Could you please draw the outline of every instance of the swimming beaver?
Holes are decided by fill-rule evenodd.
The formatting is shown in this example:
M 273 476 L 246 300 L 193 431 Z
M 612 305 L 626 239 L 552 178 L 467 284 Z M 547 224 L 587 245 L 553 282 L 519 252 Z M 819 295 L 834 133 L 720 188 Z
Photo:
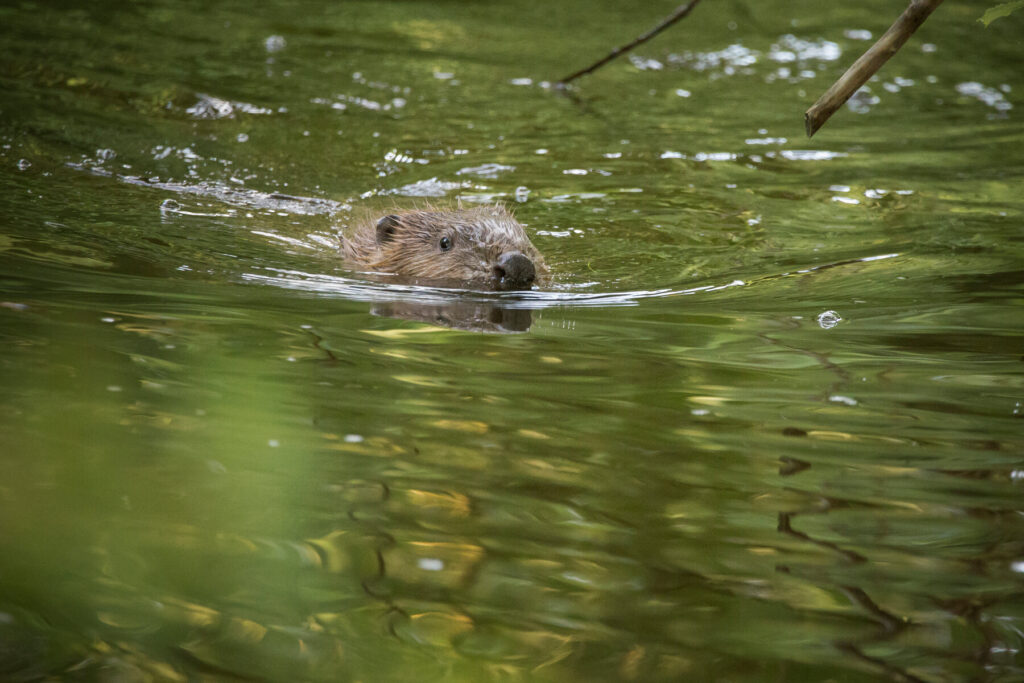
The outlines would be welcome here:
M 536 282 L 546 282 L 548 270 L 539 251 L 533 246 L 523 228 L 503 206 L 488 206 L 480 208 L 445 210 L 433 208 L 392 213 L 358 226 L 350 236 L 342 241 L 343 257 L 352 264 L 365 269 L 416 279 L 440 281 L 455 281 L 469 285 L 502 290 L 527 290 Z

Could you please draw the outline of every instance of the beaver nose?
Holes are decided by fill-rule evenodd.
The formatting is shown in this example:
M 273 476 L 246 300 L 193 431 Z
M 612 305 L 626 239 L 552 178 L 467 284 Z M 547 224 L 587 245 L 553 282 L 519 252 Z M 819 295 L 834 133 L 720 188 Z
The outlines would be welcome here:
M 500 256 L 497 264 L 492 268 L 495 279 L 496 288 L 500 290 L 508 290 L 529 289 L 535 280 L 536 274 L 533 262 L 526 256 L 518 252 L 507 252 Z

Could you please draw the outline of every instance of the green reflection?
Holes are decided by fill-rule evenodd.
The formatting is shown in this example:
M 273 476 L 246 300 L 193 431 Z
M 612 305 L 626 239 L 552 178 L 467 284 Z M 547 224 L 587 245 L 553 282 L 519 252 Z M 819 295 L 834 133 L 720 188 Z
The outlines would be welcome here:
M 706 7 L 626 61 L 589 77 L 569 99 L 538 85 L 650 26 L 663 9 L 608 2 L 537 7 L 526 3 L 307 3 L 272 6 L 32 2 L 1 10 L 5 51 L 0 57 L 0 340 L 0 678 L 7 680 L 569 680 L 1020 680 L 1022 536 L 1021 215 L 1020 53 L 1013 16 L 982 30 L 975 7 L 944 6 L 884 71 L 858 109 L 842 110 L 811 143 L 802 138 L 801 111 L 891 19 L 881 3 L 826 12 L 812 2 Z M 511 203 L 557 275 L 551 291 L 511 303 L 450 292 L 427 304 L 342 269 L 335 251 L 338 226 L 383 206 L 462 200 Z

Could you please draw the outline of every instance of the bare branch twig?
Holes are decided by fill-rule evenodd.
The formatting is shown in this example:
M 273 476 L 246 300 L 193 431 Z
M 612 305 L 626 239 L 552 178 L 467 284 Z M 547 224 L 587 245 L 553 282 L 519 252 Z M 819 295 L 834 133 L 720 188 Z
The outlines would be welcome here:
M 906 41 L 938 6 L 943 0 L 912 0 L 908 7 L 875 44 L 870 47 L 805 113 L 805 124 L 808 137 L 812 136 L 829 118 L 844 103 L 899 50 Z
M 671 25 L 685 17 L 701 0 L 689 0 L 691 1 L 679 7 L 668 17 L 652 29 L 638 37 L 628 44 L 615 49 L 602 59 L 585 68 L 578 71 L 558 81 L 557 85 L 563 87 L 577 78 L 592 72 L 620 55 L 628 52 L 637 46 L 649 40 Z

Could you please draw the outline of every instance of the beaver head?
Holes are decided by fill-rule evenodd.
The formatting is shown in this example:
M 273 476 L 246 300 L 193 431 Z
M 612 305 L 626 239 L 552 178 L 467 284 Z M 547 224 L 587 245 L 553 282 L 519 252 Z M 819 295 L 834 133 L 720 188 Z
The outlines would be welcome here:
M 500 205 L 479 208 L 448 210 L 419 210 L 391 213 L 362 225 L 343 243 L 344 257 L 353 264 L 378 272 L 389 273 L 416 280 L 452 281 L 500 290 L 527 290 L 536 282 L 544 282 L 548 272 L 541 255 L 530 241 L 523 227 Z

